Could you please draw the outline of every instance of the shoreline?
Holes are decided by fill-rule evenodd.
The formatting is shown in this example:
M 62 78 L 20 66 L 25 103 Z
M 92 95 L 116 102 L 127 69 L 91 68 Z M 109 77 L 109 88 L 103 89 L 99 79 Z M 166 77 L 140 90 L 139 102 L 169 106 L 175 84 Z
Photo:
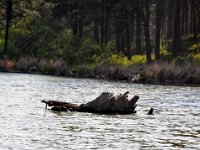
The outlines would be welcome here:
M 184 86 L 200 86 L 200 62 L 190 61 L 182 62 L 184 63 L 166 62 L 161 61 L 159 62 L 154 62 L 150 64 L 134 64 L 127 66 L 112 64 L 105 63 L 93 64 L 92 67 L 89 65 L 85 65 L 67 66 L 63 60 L 59 59 L 51 60 L 53 59 L 43 59 L 39 61 L 35 58 L 23 58 L 17 61 L 11 60 L 0 60 L 0 72 L 11 73 L 31 74 L 46 75 L 66 77 L 84 78 L 95 79 L 100 79 L 116 81 L 123 81 L 131 83 L 135 83 L 155 85 L 161 85 Z
M 24 71 L 14 70 L 6 70 L 0 69 L 0 73 L 21 74 L 36 75 L 40 75 L 56 77 L 70 78 L 85 79 L 100 80 L 104 80 L 112 82 L 122 82 L 132 84 L 139 84 L 150 85 L 167 86 L 173 86 L 190 87 L 200 87 L 200 84 L 194 84 L 174 81 L 164 81 L 166 82 L 154 81 L 149 79 L 145 79 L 145 81 L 143 80 L 135 82 L 134 81 L 119 79 L 100 78 L 92 77 L 85 77 L 74 75 L 69 76 L 56 74 L 47 73 L 45 74 L 37 72 L 38 73 L 32 73 Z

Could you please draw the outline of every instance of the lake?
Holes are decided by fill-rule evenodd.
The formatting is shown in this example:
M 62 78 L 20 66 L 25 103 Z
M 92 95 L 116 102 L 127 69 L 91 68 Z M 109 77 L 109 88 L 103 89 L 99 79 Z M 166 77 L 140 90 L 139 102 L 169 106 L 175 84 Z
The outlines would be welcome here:
M 121 82 L 117 82 L 102 80 L 81 79 L 36 75 L 20 74 L 0 73 L 0 85 L 1 89 L 0 96 L 0 149 L 7 150 L 13 149 L 28 150 L 37 149 L 46 150 L 69 149 L 74 150 L 97 149 L 113 149 L 118 150 L 122 149 L 127 150 L 139 149 L 146 150 L 163 150 L 168 149 L 172 150 L 179 149 L 200 149 L 200 87 L 148 85 Z M 70 102 L 79 104 L 88 102 L 96 98 L 103 92 L 112 92 L 116 95 L 127 91 L 130 91 L 130 97 L 137 95 L 141 98 L 138 100 L 137 114 L 129 115 L 103 115 L 87 113 L 71 112 L 53 112 L 49 110 L 45 110 L 45 105 L 40 101 L 44 99 L 49 100 L 54 100 Z M 155 110 L 155 115 L 152 116 L 146 115 L 148 111 L 152 106 Z

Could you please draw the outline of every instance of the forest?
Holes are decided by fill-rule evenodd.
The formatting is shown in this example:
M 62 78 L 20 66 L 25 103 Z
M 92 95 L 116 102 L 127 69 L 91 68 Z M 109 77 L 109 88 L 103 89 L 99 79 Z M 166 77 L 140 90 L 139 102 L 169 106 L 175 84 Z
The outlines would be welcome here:
M 13 70 L 23 72 L 38 72 L 44 74 L 56 74 L 69 76 L 88 77 L 112 79 L 123 79 L 135 82 L 160 82 L 200 84 L 200 0 L 19 0 L 0 0 L 0 70 L 8 71 Z

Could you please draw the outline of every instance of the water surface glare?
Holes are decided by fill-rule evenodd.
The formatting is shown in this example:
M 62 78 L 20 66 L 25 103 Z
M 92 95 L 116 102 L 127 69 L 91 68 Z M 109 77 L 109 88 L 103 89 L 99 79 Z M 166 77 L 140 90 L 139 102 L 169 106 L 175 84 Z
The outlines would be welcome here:
M 77 79 L 46 76 L 19 74 L 12 74 L 0 73 L 0 85 L 1 89 L 0 98 L 0 149 L 22 150 L 37 149 L 46 150 L 69 149 L 75 150 L 96 149 L 109 149 L 126 150 L 131 149 L 154 150 L 196 149 L 200 149 L 200 87 L 190 87 L 147 85 L 116 82 L 111 82 L 103 80 Z M 117 94 L 129 91 L 131 97 L 135 95 L 140 95 L 136 115 L 102 115 L 86 113 L 68 112 L 57 113 L 44 109 L 45 105 L 41 103 L 42 99 L 63 101 L 77 103 L 85 103 L 94 99 L 102 93 L 108 91 Z M 156 109 L 154 116 L 145 115 L 151 106 Z

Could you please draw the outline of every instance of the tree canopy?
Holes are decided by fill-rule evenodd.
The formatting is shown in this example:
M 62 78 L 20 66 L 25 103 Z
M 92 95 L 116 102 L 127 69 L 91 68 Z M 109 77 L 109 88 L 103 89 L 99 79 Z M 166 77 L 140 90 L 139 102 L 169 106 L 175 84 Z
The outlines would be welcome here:
M 197 47 L 193 50 L 197 53 L 199 48 L 200 28 L 200 0 L 194 0 L 119 0 L 34 0 L 0 0 L 0 52 L 1 56 L 5 55 L 17 59 L 22 56 L 31 56 L 39 58 L 62 58 L 70 65 L 94 62 L 118 53 L 125 55 L 130 59 L 135 55 L 146 55 L 147 62 L 151 62 L 154 58 L 154 54 L 156 60 L 162 59 L 160 55 L 162 50 L 172 53 L 172 57 L 185 53 L 187 54 L 189 47 L 187 43 L 183 43 L 184 39 L 188 38 Z

